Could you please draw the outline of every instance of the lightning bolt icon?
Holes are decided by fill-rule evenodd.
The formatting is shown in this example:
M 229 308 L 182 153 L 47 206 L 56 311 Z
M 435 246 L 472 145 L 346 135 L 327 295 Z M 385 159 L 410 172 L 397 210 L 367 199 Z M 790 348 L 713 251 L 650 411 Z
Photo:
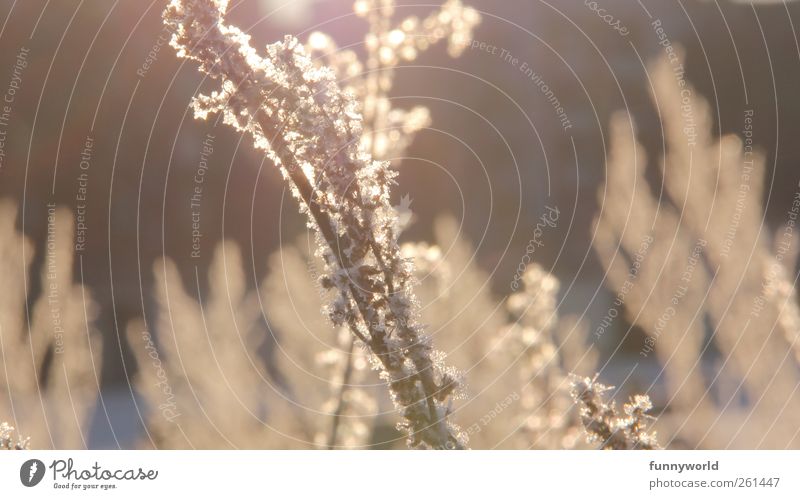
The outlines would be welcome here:
M 30 467 L 29 472 L 29 483 L 31 483 L 34 476 L 37 471 L 39 465 L 35 462 L 33 462 Z

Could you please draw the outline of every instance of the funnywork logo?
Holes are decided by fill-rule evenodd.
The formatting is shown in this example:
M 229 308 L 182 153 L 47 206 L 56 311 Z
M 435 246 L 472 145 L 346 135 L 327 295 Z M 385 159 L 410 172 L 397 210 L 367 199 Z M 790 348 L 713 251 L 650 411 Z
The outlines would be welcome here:
M 23 463 L 20 469 L 20 479 L 23 485 L 27 487 L 33 487 L 40 483 L 44 476 L 45 470 L 45 466 L 43 462 L 37 459 L 30 459 Z

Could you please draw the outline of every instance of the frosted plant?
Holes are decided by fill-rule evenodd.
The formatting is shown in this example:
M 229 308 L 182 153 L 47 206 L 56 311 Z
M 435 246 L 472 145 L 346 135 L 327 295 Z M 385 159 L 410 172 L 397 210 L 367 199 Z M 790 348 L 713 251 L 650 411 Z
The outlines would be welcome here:
M 638 358 L 656 359 L 664 368 L 659 375 L 667 394 L 662 403 L 666 408 L 656 423 L 666 442 L 678 441 L 709 448 L 796 448 L 800 441 L 795 415 L 800 409 L 800 397 L 797 391 L 796 292 L 783 266 L 790 265 L 792 240 L 778 234 L 782 240 L 774 254 L 763 221 L 763 204 L 765 157 L 734 135 L 716 135 L 710 106 L 688 83 L 683 93 L 676 83 L 670 62 L 665 55 L 649 65 L 654 100 L 661 114 L 666 150 L 660 161 L 648 161 L 644 148 L 636 139 L 636 129 L 630 115 L 615 114 L 610 124 L 610 146 L 606 183 L 597 190 L 603 209 L 596 220 L 593 245 L 608 273 L 609 283 L 621 293 L 634 287 L 639 291 L 625 293 L 624 305 L 628 317 L 648 334 Z M 681 102 L 686 92 L 691 96 L 692 128 L 688 128 Z M 663 182 L 655 193 L 648 181 L 652 172 Z M 753 111 L 745 111 L 743 119 L 755 120 Z M 744 431 L 750 427 L 764 428 L 763 432 Z M 794 347 L 794 358 L 786 352 Z
M 580 407 L 581 418 L 588 438 L 590 442 L 599 442 L 601 448 L 607 450 L 653 450 L 659 448 L 655 433 L 651 433 L 647 431 L 653 418 L 646 413 L 653 407 L 648 396 L 644 395 L 635 395 L 623 407 L 623 413 L 620 414 L 614 402 L 606 402 L 604 394 L 612 388 L 596 382 L 596 378 L 582 378 L 574 376 L 571 383 L 572 387 L 571 394 Z
M 331 329 L 319 311 L 322 301 L 311 280 L 301 278 L 308 273 L 309 259 L 296 245 L 287 245 L 270 256 L 270 270 L 257 291 L 248 291 L 241 253 L 236 243 L 223 242 L 214 251 L 208 275 L 209 291 L 196 297 L 198 286 L 185 286 L 175 264 L 169 258 L 155 265 L 155 313 L 152 328 L 157 331 L 158 341 L 140 321 L 130 322 L 126 336 L 139 365 L 135 385 L 141 399 L 147 438 L 141 444 L 164 448 L 364 448 L 369 444 L 373 425 L 378 423 L 375 402 L 379 379 L 373 375 L 363 350 L 354 348 L 347 328 Z M 273 336 L 268 367 L 258 353 L 269 333 Z M 270 318 L 269 332 L 261 319 L 263 313 Z
M 302 278 L 310 272 L 314 275 L 323 263 L 309 253 L 308 244 L 286 244 L 269 258 L 269 272 L 263 283 L 261 294 L 263 309 L 269 319 L 276 342 L 271 359 L 272 365 L 279 371 L 287 392 L 286 396 L 295 407 L 295 413 L 313 433 L 313 443 L 319 448 L 364 448 L 370 444 L 374 426 L 388 424 L 379 413 L 378 398 L 381 382 L 370 368 L 368 356 L 362 348 L 356 348 L 352 336 L 346 327 L 331 328 L 319 311 L 324 304 L 324 292 L 310 280 Z M 389 407 L 383 407 L 380 414 Z
M 512 321 L 502 330 L 499 340 L 504 360 L 513 362 L 521 391 L 521 404 L 516 413 L 520 430 L 514 438 L 518 446 L 552 449 L 571 448 L 579 443 L 579 421 L 573 411 L 567 376 L 561 356 L 561 346 L 557 344 L 558 313 L 556 308 L 559 285 L 557 278 L 535 263 L 528 266 L 522 278 L 523 287 L 509 297 L 505 303 Z M 579 336 L 570 334 L 568 341 L 573 342 Z M 595 352 L 585 351 L 592 358 Z
M 30 438 L 23 439 L 19 436 L 15 437 L 13 436 L 14 428 L 5 422 L 0 422 L 0 450 L 24 450 L 29 449 Z
M 459 418 L 469 436 L 472 448 L 564 449 L 584 446 L 580 419 L 569 392 L 567 372 L 581 368 L 593 369 L 597 352 L 583 344 L 584 330 L 576 320 L 560 317 L 556 307 L 559 282 L 539 265 L 530 265 L 518 292 L 499 303 L 488 291 L 489 277 L 475 262 L 475 251 L 460 232 L 458 221 L 445 216 L 435 222 L 435 245 L 407 243 L 403 245 L 404 254 L 416 256 L 420 294 L 425 304 L 421 314 L 439 345 L 447 350 L 459 365 L 469 366 L 470 400 L 459 408 Z
M 388 199 L 394 176 L 386 163 L 375 161 L 360 146 L 362 120 L 355 98 L 339 88 L 332 70 L 315 66 L 300 43 L 291 36 L 268 46 L 263 58 L 249 45 L 249 36 L 235 27 L 222 24 L 227 0 L 173 0 L 164 12 L 164 21 L 174 34 L 171 43 L 180 56 L 199 61 L 201 70 L 222 84 L 220 90 L 194 98 L 195 118 L 205 119 L 209 113 L 222 113 L 225 123 L 253 136 L 255 143 L 280 170 L 317 235 L 319 251 L 325 263 L 322 285 L 334 295 L 326 309 L 335 326 L 345 325 L 369 351 L 405 421 L 400 425 L 408 431 L 410 447 L 460 448 L 466 445 L 458 429 L 448 421 L 450 396 L 458 383 L 452 372 L 435 361 L 430 342 L 416 320 L 416 304 L 409 280 L 414 265 L 401 257 L 395 230 L 396 214 Z
M 430 334 L 434 336 L 438 346 L 448 352 L 448 357 L 457 365 L 470 368 L 466 376 L 469 381 L 469 400 L 458 407 L 459 420 L 469 437 L 471 447 L 483 449 L 495 447 L 507 434 L 508 412 L 503 412 L 501 417 L 496 409 L 498 404 L 507 405 L 507 401 L 515 398 L 513 394 L 518 391 L 518 379 L 501 375 L 507 365 L 500 369 L 494 359 L 499 351 L 492 345 L 497 332 L 506 322 L 502 308 L 491 293 L 489 275 L 477 265 L 475 250 L 460 230 L 459 222 L 450 216 L 440 216 L 434 223 L 435 246 L 441 249 L 430 251 L 435 247 L 427 246 L 417 274 L 418 285 L 417 290 L 424 304 L 421 314 Z M 416 246 L 415 251 L 422 253 L 426 245 Z
M 232 242 L 223 242 L 214 251 L 208 275 L 210 286 L 207 294 L 197 296 L 201 283 L 186 288 L 174 262 L 167 259 L 154 264 L 156 314 L 151 327 L 159 333 L 157 339 L 143 323 L 131 322 L 127 329 L 128 342 L 137 360 L 138 370 L 135 386 L 145 403 L 142 412 L 147 414 L 145 424 L 150 446 L 171 449 L 198 448 L 304 448 L 314 435 L 304 432 L 307 425 L 289 407 L 277 383 L 270 381 L 262 360 L 255 354 L 266 337 L 265 327 L 261 323 L 261 308 L 256 293 L 248 290 L 240 249 Z
M 47 211 L 47 243 L 40 276 L 41 293 L 28 306 L 31 313 L 25 314 L 25 290 L 23 286 L 10 287 L 0 294 L 0 357 L 4 365 L 0 372 L 0 413 L 7 417 L 20 432 L 30 436 L 35 448 L 77 449 L 87 447 L 86 436 L 98 396 L 102 346 L 100 337 L 93 324 L 98 311 L 88 289 L 74 282 L 74 224 L 72 212 L 50 205 Z M 26 237 L 15 230 L 16 208 L 7 202 L 0 202 L 0 274 L 11 282 L 19 283 L 27 280 L 34 252 L 33 244 Z
M 377 160 L 397 160 L 413 139 L 414 134 L 430 124 L 430 111 L 425 106 L 416 106 L 408 110 L 393 108 L 388 94 L 392 87 L 395 68 L 401 63 L 415 60 L 419 54 L 438 42 L 447 38 L 449 55 L 459 57 L 471 39 L 473 29 L 480 21 L 480 14 L 474 9 L 463 5 L 460 0 L 447 0 L 440 9 L 421 19 L 416 16 L 407 17 L 394 26 L 392 20 L 395 10 L 395 0 L 357 0 L 353 6 L 357 15 L 367 20 L 369 28 L 365 41 L 367 55 L 366 64 L 362 64 L 354 50 L 339 49 L 331 37 L 321 32 L 312 32 L 306 44 L 307 52 L 315 61 L 334 70 L 339 81 L 361 101 L 364 120 L 364 130 L 361 140 L 365 148 Z

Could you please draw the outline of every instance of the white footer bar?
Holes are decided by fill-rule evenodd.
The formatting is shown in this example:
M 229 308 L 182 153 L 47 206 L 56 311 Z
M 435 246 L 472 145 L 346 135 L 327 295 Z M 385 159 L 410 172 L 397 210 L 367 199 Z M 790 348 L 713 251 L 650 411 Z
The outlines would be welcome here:
M 153 493 L 158 497 L 187 493 L 208 497 L 290 497 L 407 499 L 411 497 L 434 498 L 437 493 L 449 498 L 496 497 L 586 497 L 600 493 L 615 497 L 800 498 L 800 451 L 666 451 L 644 452 L 560 451 L 416 451 L 12 451 L 0 453 L 0 487 L 3 498 L 76 497 L 140 498 Z

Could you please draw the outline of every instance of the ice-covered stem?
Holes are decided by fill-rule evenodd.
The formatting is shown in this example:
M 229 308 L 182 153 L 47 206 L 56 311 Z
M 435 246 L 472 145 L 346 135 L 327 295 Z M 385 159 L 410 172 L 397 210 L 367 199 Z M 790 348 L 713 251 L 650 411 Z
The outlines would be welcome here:
M 607 450 L 652 450 L 660 448 L 657 441 L 655 433 L 649 433 L 647 429 L 653 417 L 646 413 L 653 407 L 648 396 L 644 395 L 635 395 L 623 407 L 623 414 L 619 414 L 614 401 L 606 402 L 604 393 L 612 389 L 596 382 L 596 378 L 580 377 L 572 375 L 571 394 L 580 407 L 581 417 L 589 442 L 600 442 L 600 448 Z
M 448 423 L 448 399 L 456 384 L 454 374 L 433 362 L 431 343 L 416 321 L 416 303 L 410 284 L 412 263 L 402 258 L 395 233 L 396 215 L 389 197 L 394 175 L 385 163 L 375 161 L 360 148 L 361 118 L 354 99 L 340 89 L 330 68 L 314 66 L 299 42 L 291 36 L 267 46 L 267 57 L 262 57 L 249 45 L 249 36 L 237 28 L 222 23 L 228 0 L 172 0 L 164 14 L 164 22 L 174 32 L 171 43 L 180 56 L 198 61 L 202 71 L 221 83 L 221 89 L 194 99 L 195 118 L 205 119 L 209 113 L 222 113 L 224 122 L 252 135 L 258 148 L 262 148 L 283 174 L 318 237 L 319 251 L 326 264 L 323 284 L 336 295 L 326 310 L 335 325 L 347 324 L 355 336 L 369 349 L 389 386 L 393 400 L 403 415 L 411 447 L 436 448 L 461 448 L 464 444 L 456 427 Z

